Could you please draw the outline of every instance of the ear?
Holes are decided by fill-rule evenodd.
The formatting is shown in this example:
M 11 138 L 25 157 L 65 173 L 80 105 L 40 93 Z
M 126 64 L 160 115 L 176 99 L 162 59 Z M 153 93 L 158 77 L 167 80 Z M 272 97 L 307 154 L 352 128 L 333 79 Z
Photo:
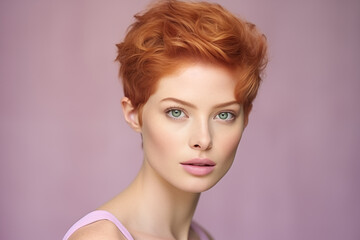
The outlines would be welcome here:
M 139 123 L 138 115 L 138 111 L 134 108 L 130 100 L 126 97 L 124 97 L 121 102 L 123 112 L 125 120 L 130 126 L 132 128 L 136 131 L 139 132 L 141 132 L 141 127 Z

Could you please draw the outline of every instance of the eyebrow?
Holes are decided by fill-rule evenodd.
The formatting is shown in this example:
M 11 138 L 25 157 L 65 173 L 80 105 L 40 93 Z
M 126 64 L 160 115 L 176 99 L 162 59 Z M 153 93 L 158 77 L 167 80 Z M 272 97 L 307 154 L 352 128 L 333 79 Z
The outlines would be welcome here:
M 183 105 L 193 108 L 195 108 L 197 107 L 193 104 L 176 98 L 168 97 L 170 98 L 165 98 L 161 100 L 161 102 L 166 101 L 171 101 L 176 102 Z M 240 103 L 236 101 L 228 101 L 230 102 L 226 102 L 215 105 L 214 108 L 226 107 L 227 106 L 235 104 L 240 105 Z

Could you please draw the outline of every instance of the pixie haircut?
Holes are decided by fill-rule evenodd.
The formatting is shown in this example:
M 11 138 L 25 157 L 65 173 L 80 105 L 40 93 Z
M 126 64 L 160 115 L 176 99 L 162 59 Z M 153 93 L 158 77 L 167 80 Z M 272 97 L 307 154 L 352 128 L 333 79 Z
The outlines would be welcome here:
M 237 83 L 234 92 L 236 100 L 243 105 L 246 123 L 261 81 L 262 72 L 266 65 L 267 61 L 266 53 L 267 47 L 265 36 L 256 29 L 255 25 L 238 18 L 219 5 L 205 2 L 185 2 L 173 0 L 157 2 L 144 12 L 135 15 L 135 22 L 130 26 L 123 42 L 117 44 L 118 52 L 116 60 L 120 62 L 120 77 L 123 83 L 124 95 L 129 98 L 134 108 L 139 111 L 139 122 L 142 123 L 141 112 L 143 106 L 156 90 L 159 79 L 178 70 L 183 65 L 190 62 L 200 62 L 223 65 L 233 70 L 236 74 Z

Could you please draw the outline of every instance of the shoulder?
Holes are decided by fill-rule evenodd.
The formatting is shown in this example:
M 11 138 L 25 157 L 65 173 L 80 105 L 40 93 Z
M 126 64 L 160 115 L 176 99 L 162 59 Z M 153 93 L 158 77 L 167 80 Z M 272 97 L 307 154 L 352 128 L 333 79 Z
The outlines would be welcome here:
M 197 234 L 198 235 L 198 239 L 203 240 L 203 239 L 205 240 L 206 239 L 210 240 L 214 240 L 214 239 L 211 234 L 210 234 L 208 230 L 206 230 L 203 226 L 196 222 L 194 222 L 192 223 L 193 229 Z M 204 239 L 204 236 L 206 236 L 206 238 Z
M 68 240 L 98 240 L 102 239 L 113 240 L 126 240 L 126 239 L 117 227 L 111 221 L 105 220 L 100 220 L 93 223 L 84 226 L 75 231 L 69 238 Z
M 199 226 L 203 229 L 202 230 L 209 240 L 214 240 L 213 236 L 208 232 L 210 231 L 208 231 L 204 228 L 201 226 Z

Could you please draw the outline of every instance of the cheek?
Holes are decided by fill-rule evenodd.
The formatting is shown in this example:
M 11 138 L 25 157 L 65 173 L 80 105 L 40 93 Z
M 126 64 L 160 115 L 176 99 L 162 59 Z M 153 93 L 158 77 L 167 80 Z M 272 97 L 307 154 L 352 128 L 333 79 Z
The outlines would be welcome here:
M 179 137 L 177 131 L 174 131 L 174 129 L 169 129 L 169 126 L 165 123 L 163 119 L 155 119 L 150 123 L 144 123 L 142 130 L 143 138 L 144 153 L 149 157 L 154 158 L 162 158 L 169 154 L 174 153 L 175 149 L 179 147 Z
M 167 136 L 164 136 L 164 132 L 162 130 L 161 126 L 155 125 L 148 125 L 144 124 L 143 127 L 142 131 L 143 137 L 143 141 L 144 153 L 152 155 L 157 153 L 158 149 L 162 149 L 166 150 L 167 148 L 166 144 L 167 145 L 165 140 Z
M 224 160 L 228 162 L 231 158 L 231 162 L 235 156 L 236 151 L 241 138 L 241 131 L 235 132 L 237 131 L 234 131 L 226 134 L 222 134 L 222 138 L 218 140 L 220 140 L 220 141 L 222 152 L 224 155 Z

